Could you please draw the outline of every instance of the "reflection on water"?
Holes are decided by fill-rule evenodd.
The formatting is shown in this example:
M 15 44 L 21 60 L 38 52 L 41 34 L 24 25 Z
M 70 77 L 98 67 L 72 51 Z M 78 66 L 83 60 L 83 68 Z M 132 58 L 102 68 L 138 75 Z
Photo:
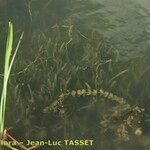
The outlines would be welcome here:
M 24 26 L 25 30 L 29 32 L 33 31 L 34 32 L 40 28 L 43 30 L 49 26 L 49 27 L 55 24 L 76 24 L 81 28 L 87 30 L 93 30 L 98 33 L 105 38 L 115 45 L 120 54 L 120 59 L 129 59 L 137 57 L 141 55 L 150 48 L 150 8 L 150 4 L 149 0 L 139 1 L 141 0 L 128 0 L 124 1 L 116 0 L 64 0 L 59 1 L 57 0 L 51 0 L 42 2 L 38 0 L 31 0 L 22 2 L 17 0 L 15 1 L 8 0 L 7 2 L 3 3 L 5 9 L 3 12 L 7 15 L 8 19 L 12 19 L 15 21 L 22 22 L 22 27 Z
M 79 12 L 74 12 L 74 14 L 70 17 L 74 19 L 76 23 L 81 25 L 92 29 L 99 33 L 116 45 L 119 51 L 121 51 L 121 59 L 123 58 L 128 59 L 143 55 L 143 52 L 149 49 L 150 45 L 150 10 L 148 6 L 150 3 L 148 0 L 143 1 L 127 0 L 126 1 L 114 0 L 110 1 L 106 0 L 101 1 L 99 0 L 93 0 L 91 4 L 91 8 L 88 7 L 84 9 L 80 10 L 77 11 Z

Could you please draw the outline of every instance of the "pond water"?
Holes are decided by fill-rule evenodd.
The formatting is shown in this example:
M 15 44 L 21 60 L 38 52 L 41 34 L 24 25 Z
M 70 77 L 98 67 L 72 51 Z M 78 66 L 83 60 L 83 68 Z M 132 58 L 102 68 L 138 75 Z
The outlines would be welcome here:
M 137 57 L 143 55 L 146 50 L 149 50 L 150 46 L 150 2 L 147 0 L 142 1 L 138 0 L 125 0 L 127 1 L 114 0 L 108 1 L 110 0 L 91 0 L 89 5 L 88 6 L 88 1 L 78 1 L 78 5 L 76 9 L 77 10 L 72 13 L 71 12 L 70 18 L 73 18 L 76 23 L 87 28 L 93 29 L 94 30 L 104 37 L 108 39 L 115 45 L 120 52 L 121 58 L 122 59 L 129 59 Z M 87 7 L 81 5 L 86 5 L 87 2 Z M 75 3 L 73 7 L 76 5 Z
M 7 2 L 3 2 L 4 4 L 0 6 L 3 7 L 1 15 L 5 16 L 9 21 L 10 19 L 17 20 L 22 27 L 24 27 L 24 30 L 30 30 L 31 29 L 36 32 L 35 30 L 42 27 L 45 28 L 52 26 L 56 24 L 77 24 L 81 28 L 86 30 L 90 29 L 98 33 L 102 36 L 107 39 L 114 44 L 117 50 L 120 54 L 120 59 L 126 60 L 137 57 L 143 56 L 144 52 L 149 50 L 150 44 L 150 2 L 147 0 L 139 1 L 141 0 L 128 0 L 124 1 L 116 0 L 67 0 L 55 1 L 51 0 L 47 1 L 47 0 L 43 1 L 35 0 L 28 0 L 21 2 L 17 0 L 13 1 L 9 0 Z
M 8 110 L 8 126 L 14 126 L 16 132 L 15 136 L 27 139 L 28 137 L 32 139 L 49 137 L 48 132 L 55 139 L 64 137 L 68 135 L 67 130 L 71 134 L 70 136 L 94 138 L 97 142 L 95 150 L 111 149 L 118 150 L 147 148 L 147 143 L 150 143 L 149 139 L 145 136 L 136 140 L 132 139 L 129 143 L 117 143 L 118 145 L 113 141 L 113 135 L 108 135 L 104 136 L 97 127 L 99 119 L 104 117 L 97 115 L 105 111 L 106 103 L 95 105 L 86 110 L 86 106 L 83 108 L 85 116 L 81 113 L 78 113 L 71 118 L 61 118 L 54 116 L 43 115 L 43 108 L 48 105 L 64 90 L 68 88 L 73 89 L 83 88 L 92 86 L 98 88 L 104 87 L 109 90 L 133 100 L 128 102 L 134 105 L 141 104 L 145 109 L 149 120 L 149 109 L 147 103 L 150 98 L 149 91 L 150 85 L 150 81 L 149 77 L 150 73 L 150 63 L 148 55 L 150 50 L 150 0 L 0 0 L 0 42 L 0 52 L 2 52 L 0 56 L 0 67 L 4 61 L 6 32 L 8 23 L 11 19 L 14 25 L 14 29 L 15 45 L 21 32 L 24 31 L 24 35 L 20 50 L 13 68 L 13 73 L 10 78 L 8 94 L 9 107 L 14 107 Z M 58 26 L 75 26 L 83 37 L 90 38 L 84 44 L 87 46 L 83 46 L 78 42 L 71 46 L 70 41 L 65 45 L 69 45 L 67 53 L 62 42 L 66 37 L 62 40 L 55 39 L 55 35 L 51 35 L 50 29 Z M 116 54 L 118 55 L 116 64 L 110 63 L 110 66 L 101 67 L 101 63 L 107 65 L 109 61 L 105 62 L 101 61 L 98 57 L 100 53 L 90 50 L 96 48 L 90 42 L 91 33 L 95 33 L 102 39 L 114 48 Z M 149 131 L 149 121 L 143 124 L 145 132 Z M 2 76 L 3 66 L 0 69 L 0 81 L 2 81 Z M 79 107 L 83 105 L 82 102 L 76 105 Z M 84 56 L 84 52 L 87 54 L 82 59 L 82 54 Z M 85 48 L 83 53 L 81 52 L 82 48 Z M 0 89 L 2 89 L 2 84 L 0 84 Z M 78 128 L 83 132 L 77 131 Z M 89 53 L 84 51 L 88 49 Z M 138 131 L 141 132 L 140 127 Z M 113 106 L 109 104 L 107 106 Z

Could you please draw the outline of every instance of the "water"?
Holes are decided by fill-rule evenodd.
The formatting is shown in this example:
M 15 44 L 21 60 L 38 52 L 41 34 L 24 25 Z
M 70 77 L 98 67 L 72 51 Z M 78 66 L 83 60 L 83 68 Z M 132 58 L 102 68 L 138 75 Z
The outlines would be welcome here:
M 147 0 L 142 1 L 138 0 L 128 0 L 124 1 L 116 0 L 108 1 L 110 0 L 76 0 L 74 1 L 64 0 L 60 2 L 56 1 L 49 2 L 45 7 L 46 9 L 51 8 L 50 12 L 42 12 L 44 18 L 41 18 L 41 21 L 48 25 L 49 21 L 52 24 L 60 23 L 69 24 L 76 24 L 82 29 L 89 30 L 93 30 L 114 44 L 120 54 L 120 59 L 127 60 L 138 57 L 143 56 L 145 51 L 149 50 L 150 44 L 150 8 L 149 10 L 150 2 Z M 31 6 L 31 14 L 32 12 L 32 6 L 39 6 L 35 9 L 39 8 L 40 2 L 34 0 Z M 33 16 L 33 25 L 34 23 L 34 14 Z M 38 24 L 40 22 L 35 22 Z M 32 13 L 31 15 L 30 17 L 32 17 Z
M 150 11 L 149 7 L 150 3 L 148 0 L 143 2 L 134 0 L 129 0 L 125 1 L 115 0 L 110 1 L 106 0 L 92 0 L 90 5 L 91 5 L 91 7 L 87 6 L 87 8 L 77 10 L 79 11 L 74 13 L 69 17 L 74 19 L 76 23 L 89 28 L 94 30 L 99 33 L 104 37 L 108 39 L 113 43 L 115 43 L 115 45 L 120 52 L 121 58 L 122 59 L 129 59 L 137 57 L 144 54 L 142 53 L 149 49 L 150 45 Z M 87 2 L 88 1 L 83 2 L 86 4 Z
M 5 41 L 6 37 L 6 26 L 9 19 L 14 23 L 15 31 L 15 44 L 20 33 L 24 30 L 25 34 L 22 43 L 13 71 L 16 76 L 11 75 L 9 97 L 11 107 L 15 104 L 14 108 L 8 110 L 8 123 L 14 127 L 17 133 L 21 133 L 22 137 L 34 139 L 39 138 L 45 138 L 47 134 L 51 135 L 55 140 L 55 136 L 61 138 L 66 136 L 70 133 L 70 137 L 93 137 L 97 142 L 97 150 L 106 148 L 107 150 L 119 148 L 118 150 L 143 148 L 149 142 L 146 136 L 142 136 L 142 138 L 133 139 L 128 143 L 114 143 L 112 135 L 104 136 L 97 127 L 99 122 L 99 118 L 103 118 L 103 113 L 107 104 L 105 102 L 96 106 L 94 104 L 87 110 L 83 107 L 83 113 L 77 113 L 74 117 L 67 120 L 55 116 L 43 115 L 43 108 L 51 102 L 65 89 L 69 87 L 71 89 L 84 88 L 89 86 L 106 88 L 121 95 L 133 100 L 128 102 L 134 105 L 140 105 L 146 109 L 146 113 L 149 114 L 149 107 L 147 103 L 150 97 L 149 92 L 149 71 L 150 69 L 148 53 L 150 50 L 150 0 L 60 0 L 6 0 L 0 0 L 0 40 Z M 86 45 L 85 47 L 78 41 L 73 45 L 68 46 L 70 54 L 65 57 L 66 52 L 62 47 L 62 51 L 55 51 L 57 44 L 55 43 L 49 46 L 51 36 L 55 36 L 49 30 L 56 25 L 75 26 L 83 36 L 90 38 L 92 32 L 97 34 L 100 39 L 102 39 L 112 46 L 118 55 L 116 68 L 111 69 L 111 63 L 109 67 L 97 66 L 100 61 L 92 46 L 90 48 Z M 4 57 L 4 52 L 5 42 L 1 42 L 0 47 L 1 54 L 0 65 L 2 64 Z M 83 59 L 87 59 L 87 65 L 82 59 L 82 48 L 87 49 L 87 56 Z M 120 71 L 128 69 L 130 73 L 117 76 Z M 149 122 L 143 123 L 145 132 L 149 131 Z M 38 53 L 41 57 L 35 59 Z M 13 134 L 17 136 L 20 137 L 20 134 Z M 61 56 L 61 53 L 64 50 L 65 52 Z M 112 79 L 113 83 L 108 83 Z M 84 101 L 79 106 L 83 106 Z M 68 56 L 70 60 L 68 64 Z M 2 74 L 2 66 L 0 71 Z M 1 74 L 0 79 L 3 79 Z M 54 50 L 52 46 L 55 46 Z M 38 50 L 41 49 L 40 53 Z
M 6 12 L 8 18 L 15 20 L 20 23 L 24 30 L 28 30 L 29 33 L 32 28 L 32 32 L 36 32 L 36 29 L 42 28 L 40 29 L 46 28 L 52 26 L 56 24 L 77 24 L 81 28 L 87 30 L 93 30 L 114 44 L 120 54 L 120 59 L 127 60 L 138 57 L 143 56 L 144 52 L 149 50 L 150 44 L 150 8 L 149 10 L 150 2 L 147 0 L 142 1 L 138 0 L 128 0 L 124 1 L 116 0 L 112 0 L 111 2 L 107 0 L 76 0 L 72 1 L 72 0 L 53 1 L 49 1 L 41 2 L 37 0 L 25 1 L 23 3 L 16 0 L 16 5 L 15 2 L 8 1 L 5 12 Z M 22 12 L 19 11 L 22 9 Z

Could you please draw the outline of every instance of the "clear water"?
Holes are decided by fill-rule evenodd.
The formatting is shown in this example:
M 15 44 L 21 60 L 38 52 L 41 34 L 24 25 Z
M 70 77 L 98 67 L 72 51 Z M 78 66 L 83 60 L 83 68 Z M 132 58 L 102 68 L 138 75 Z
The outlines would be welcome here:
M 36 36 L 42 32 L 46 33 L 48 29 L 57 24 L 60 25 L 76 25 L 83 35 L 88 36 L 89 31 L 92 31 L 100 35 L 100 36 L 114 46 L 116 51 L 119 55 L 118 60 L 124 62 L 126 62 L 135 58 L 140 58 L 146 55 L 150 50 L 150 0 L 21 0 L 0 0 L 0 40 L 5 41 L 6 26 L 9 20 L 13 21 L 15 28 L 15 36 L 17 37 L 21 31 L 25 31 L 25 39 L 23 42 L 23 46 L 24 52 L 28 58 L 29 49 L 32 44 L 32 37 Z M 143 85 L 137 90 L 133 88 L 134 95 L 136 95 L 136 92 L 142 90 L 142 86 L 147 89 L 145 91 L 146 97 L 150 97 L 147 93 L 149 86 L 147 80 L 141 79 L 144 76 L 149 75 L 149 65 L 146 64 L 146 68 L 143 76 L 137 71 L 139 75 L 135 80 L 135 85 Z M 100 144 L 101 146 L 100 150 L 102 150 L 105 148 L 109 150 L 118 148 L 118 150 L 125 150 L 129 145 L 125 143 L 123 146 L 117 147 L 117 145 L 108 142 L 110 138 L 105 137 L 102 135 L 101 140 L 96 149 L 98 150 Z M 0 46 L 2 53 L 0 63 L 3 63 L 4 53 L 3 48 L 4 50 L 5 43 L 1 41 Z M 129 149 L 138 149 L 139 147 L 131 146 L 133 141 L 133 145 L 136 145 L 136 143 L 133 139 L 130 144 Z M 144 80 L 146 82 L 142 83 L 138 82 L 138 79 Z M 28 75 L 26 78 L 22 77 L 24 81 L 28 81 Z M 94 129 L 93 134 L 97 134 L 97 129 Z M 127 81 L 131 84 L 133 78 L 131 78 L 129 82 L 127 78 Z M 93 118 L 93 114 L 88 113 L 89 117 L 91 115 Z M 57 124 L 57 119 L 53 119 Z M 39 95 L 39 101 L 43 104 L 40 100 L 41 100 Z M 38 118 L 42 118 L 40 114 Z M 28 125 L 28 121 L 24 123 Z M 100 139 L 96 136 L 96 140 Z M 3 71 L 1 66 L 0 71 Z M 38 86 L 37 82 L 33 87 L 37 85 Z M 80 133 L 75 133 L 79 136 Z M 142 65 L 138 68 L 141 69 Z M 20 114 L 17 111 L 16 114 Z M 141 75 L 141 78 L 137 78 L 140 76 Z M 19 88 L 20 84 L 17 85 Z M 41 81 L 39 84 L 43 83 Z M 14 86 L 11 84 L 12 88 Z M 90 122 L 89 125 L 90 128 Z

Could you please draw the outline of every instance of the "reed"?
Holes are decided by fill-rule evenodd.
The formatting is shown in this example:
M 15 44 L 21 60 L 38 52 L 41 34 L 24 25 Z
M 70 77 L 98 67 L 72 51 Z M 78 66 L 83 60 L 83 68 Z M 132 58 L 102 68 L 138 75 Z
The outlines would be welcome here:
M 9 76 L 11 68 L 10 67 L 10 58 L 12 49 L 13 41 L 13 26 L 11 22 L 9 22 L 8 33 L 6 47 L 5 59 L 4 70 L 3 86 L 1 98 L 0 113 L 0 127 L 1 139 L 3 134 L 4 129 L 5 119 L 6 106 L 7 96 L 7 88 Z
M 3 137 L 3 134 L 5 126 L 6 111 L 7 97 L 7 93 L 8 81 L 10 77 L 10 74 L 12 67 L 13 64 L 18 50 L 21 42 L 22 36 L 23 38 L 23 33 L 22 33 L 17 45 L 17 46 L 11 58 L 13 43 L 13 24 L 10 22 L 9 21 L 8 32 L 6 45 L 5 60 L 4 67 L 4 71 L 3 84 L 1 97 L 0 110 L 0 137 L 1 135 L 0 139 L 4 138 Z

